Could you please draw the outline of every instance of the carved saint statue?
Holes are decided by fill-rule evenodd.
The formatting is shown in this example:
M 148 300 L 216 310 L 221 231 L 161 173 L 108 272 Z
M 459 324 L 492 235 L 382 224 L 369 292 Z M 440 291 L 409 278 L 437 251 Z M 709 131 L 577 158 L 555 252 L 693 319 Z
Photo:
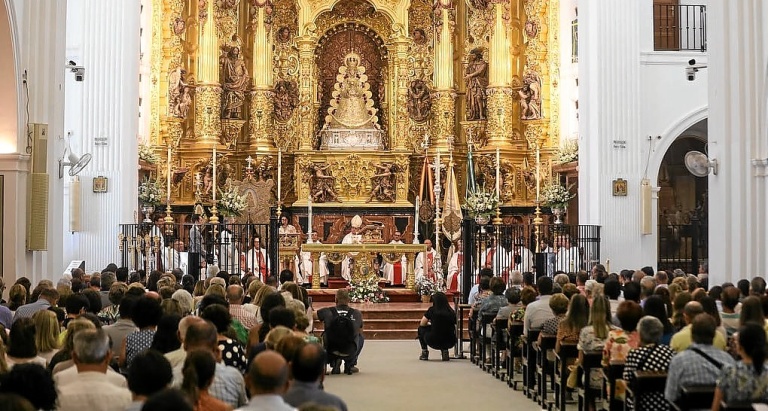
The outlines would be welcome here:
M 189 92 L 189 88 L 186 82 L 186 70 L 180 67 L 177 67 L 169 73 L 168 100 L 168 110 L 170 116 L 180 118 L 186 118 L 191 102 L 191 97 Z
M 431 112 L 432 102 L 429 86 L 422 79 L 416 79 L 411 82 L 408 89 L 408 101 L 407 105 L 409 116 L 413 121 L 422 122 L 429 118 Z
M 240 119 L 242 115 L 242 111 L 245 99 L 245 93 L 249 84 L 249 78 L 248 71 L 240 51 L 240 47 L 235 46 L 228 49 L 225 55 L 220 59 L 221 79 L 221 85 L 223 90 L 222 103 L 222 118 L 231 119 Z
M 325 119 L 326 126 L 332 129 L 379 129 L 377 110 L 373 106 L 372 94 L 364 66 L 360 66 L 360 56 L 354 52 L 350 52 L 345 56 L 343 65 L 339 69 L 332 94 L 331 105 L 328 109 L 328 114 Z
M 281 80 L 276 83 L 274 91 L 274 112 L 275 118 L 279 121 L 284 122 L 289 120 L 294 110 L 298 106 L 299 100 L 299 92 L 295 82 L 290 80 Z
M 312 201 L 318 203 L 323 203 L 332 201 L 336 202 L 340 202 L 335 191 L 335 177 L 325 174 L 330 165 L 312 164 L 309 168 L 309 185 Z
M 526 74 L 523 80 L 523 87 L 517 92 L 520 99 L 521 111 L 521 119 L 526 120 L 538 119 L 542 118 L 541 107 L 541 81 L 536 73 L 531 72 L 531 73 Z
M 374 198 L 382 202 L 395 202 L 395 166 L 390 163 L 375 164 L 378 174 L 372 175 L 372 187 L 369 199 L 365 202 L 371 202 Z
M 486 90 L 488 86 L 488 65 L 483 59 L 482 50 L 478 49 L 473 49 L 468 56 L 468 64 L 465 72 L 466 90 L 466 120 L 483 120 L 487 119 L 487 101 Z

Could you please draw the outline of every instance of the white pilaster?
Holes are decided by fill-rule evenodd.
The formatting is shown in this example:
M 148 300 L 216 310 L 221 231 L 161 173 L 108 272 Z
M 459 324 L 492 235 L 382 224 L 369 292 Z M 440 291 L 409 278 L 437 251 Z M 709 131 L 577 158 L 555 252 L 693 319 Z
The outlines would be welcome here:
M 764 27 L 768 17 L 768 5 L 762 0 L 710 0 L 708 8 L 709 88 L 710 113 L 709 122 L 709 155 L 719 160 L 719 174 L 709 176 L 709 215 L 710 283 L 734 282 L 741 278 L 750 278 L 757 275 L 765 276 L 768 272 L 768 199 L 767 194 L 768 178 L 756 175 L 753 160 L 768 158 L 768 133 L 766 129 L 766 88 L 768 60 L 768 30 Z

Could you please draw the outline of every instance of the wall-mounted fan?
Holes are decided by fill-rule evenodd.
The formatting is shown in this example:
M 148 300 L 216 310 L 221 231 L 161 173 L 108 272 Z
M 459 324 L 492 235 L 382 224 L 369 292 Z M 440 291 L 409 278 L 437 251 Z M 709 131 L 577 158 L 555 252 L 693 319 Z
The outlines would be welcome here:
M 64 166 L 70 166 L 69 173 L 70 176 L 75 176 L 83 170 L 92 159 L 92 155 L 89 153 L 79 156 L 72 152 L 70 145 L 67 142 L 67 146 L 61 159 L 59 159 L 59 179 L 63 178 L 64 174 Z M 65 156 L 69 161 L 64 161 Z
M 705 177 L 709 174 L 710 168 L 715 176 L 718 172 L 718 162 L 715 158 L 710 159 L 707 154 L 697 151 L 691 151 L 685 154 L 684 162 L 686 167 L 690 173 L 697 177 Z

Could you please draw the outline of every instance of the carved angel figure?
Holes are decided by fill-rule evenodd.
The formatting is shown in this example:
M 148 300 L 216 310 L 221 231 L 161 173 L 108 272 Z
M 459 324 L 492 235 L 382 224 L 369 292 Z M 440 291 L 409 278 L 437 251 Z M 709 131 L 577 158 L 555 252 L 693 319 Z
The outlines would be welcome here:
M 299 100 L 299 93 L 295 82 L 288 80 L 281 80 L 276 83 L 274 91 L 274 112 L 275 118 L 279 121 L 284 122 L 289 120 L 294 110 L 298 106 Z
M 240 51 L 240 47 L 235 46 L 226 50 L 226 54 L 220 59 L 221 80 L 221 85 L 223 90 L 222 103 L 222 118 L 233 119 L 240 119 L 245 99 L 245 93 L 249 84 L 249 78 L 248 71 Z
M 324 165 L 318 164 L 312 164 L 309 168 L 310 175 L 309 180 L 310 195 L 312 196 L 312 201 L 318 203 L 333 202 L 340 202 L 335 191 L 335 177 L 326 174 L 326 172 L 330 166 L 329 164 Z
M 180 67 L 177 67 L 169 73 L 168 100 L 168 108 L 170 116 L 174 117 L 183 118 L 187 116 L 191 99 L 186 81 L 186 70 Z
M 395 202 L 395 165 L 391 163 L 381 163 L 375 165 L 376 169 L 378 173 L 371 177 L 372 182 L 371 185 L 372 187 L 369 199 L 365 202 L 371 202 L 374 198 L 382 202 Z
M 429 86 L 422 80 L 418 79 L 411 82 L 408 89 L 408 102 L 407 104 L 409 116 L 413 121 L 422 122 L 428 119 L 430 115 L 432 106 L 432 101 Z
M 521 119 L 526 120 L 538 119 L 542 118 L 541 107 L 541 81 L 537 74 L 533 73 L 528 73 L 523 80 L 523 87 L 517 92 L 520 99 L 521 111 Z

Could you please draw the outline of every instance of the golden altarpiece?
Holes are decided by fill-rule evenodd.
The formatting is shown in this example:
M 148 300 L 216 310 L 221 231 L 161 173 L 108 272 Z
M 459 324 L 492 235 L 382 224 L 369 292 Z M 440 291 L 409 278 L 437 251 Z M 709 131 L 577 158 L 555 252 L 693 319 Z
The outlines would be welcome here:
M 431 162 L 438 149 L 444 164 L 454 160 L 460 193 L 464 192 L 467 152 L 471 145 L 479 184 L 495 187 L 495 151 L 500 149 L 501 198 L 505 207 L 532 207 L 535 200 L 535 151 L 541 150 L 543 180 L 548 180 L 550 158 L 558 144 L 559 7 L 558 0 L 156 0 L 152 1 L 150 143 L 164 160 L 167 147 L 171 146 L 172 204 L 176 211 L 199 202 L 210 206 L 212 148 L 218 148 L 218 188 L 231 184 L 240 185 L 249 195 L 248 221 L 266 223 L 279 194 L 284 210 L 307 208 L 310 198 L 316 214 L 315 225 L 323 225 L 322 210 L 363 210 L 369 221 L 398 209 L 409 217 L 418 191 L 426 149 Z M 325 242 L 338 242 L 343 233 L 334 228 L 334 237 Z M 403 229 L 407 241 L 413 231 L 412 226 Z M 158 166 L 160 179 L 167 170 Z

